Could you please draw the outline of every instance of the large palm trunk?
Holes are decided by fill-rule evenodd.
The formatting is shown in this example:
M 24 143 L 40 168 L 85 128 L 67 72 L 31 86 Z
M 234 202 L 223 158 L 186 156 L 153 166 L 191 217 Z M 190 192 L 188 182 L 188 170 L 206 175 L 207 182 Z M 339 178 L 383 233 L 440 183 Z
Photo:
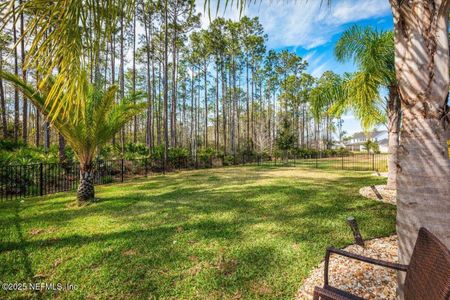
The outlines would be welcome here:
M 449 73 L 448 60 L 449 50 L 447 33 L 449 0 L 428 0 L 402 1 L 390 0 L 394 17 L 396 54 L 395 61 L 402 107 L 401 145 L 398 152 L 397 195 L 397 229 L 399 240 L 399 263 L 409 263 L 418 230 L 422 226 L 426 227 L 441 239 L 446 246 L 450 248 L 450 183 L 450 166 L 446 141 L 446 132 L 448 124 L 448 115 L 447 97 L 449 82 Z M 403 274 L 399 275 L 400 298 L 403 298 L 402 290 Z
M 389 86 L 389 96 L 387 113 L 388 115 L 388 150 L 389 154 L 388 161 L 388 173 L 387 188 L 392 190 L 396 189 L 397 173 L 397 164 L 398 160 L 397 153 L 399 145 L 399 138 L 401 121 L 401 117 L 400 100 L 398 92 L 398 86 Z
M 94 182 L 94 173 L 92 163 L 84 163 L 80 165 L 80 183 L 77 192 L 77 197 L 78 203 L 84 203 L 94 201 L 95 197 Z

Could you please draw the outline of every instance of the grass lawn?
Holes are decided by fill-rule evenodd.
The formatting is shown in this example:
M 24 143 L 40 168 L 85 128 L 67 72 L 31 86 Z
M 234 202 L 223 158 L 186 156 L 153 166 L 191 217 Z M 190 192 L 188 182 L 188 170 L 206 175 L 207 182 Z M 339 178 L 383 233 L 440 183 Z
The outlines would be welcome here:
M 0 298 L 25 298 L 116 299 L 249 299 L 256 298 L 279 299 L 292 299 L 302 281 L 311 269 L 323 259 L 325 247 L 331 245 L 341 247 L 352 243 L 352 234 L 346 223 L 346 216 L 353 215 L 358 220 L 363 237 L 368 238 L 391 235 L 395 230 L 395 206 L 366 199 L 357 194 L 360 187 L 371 184 L 382 184 L 384 180 L 370 176 L 370 172 L 331 171 L 298 167 L 248 166 L 183 172 L 125 183 L 97 187 L 99 202 L 83 207 L 74 206 L 74 193 L 66 193 L 14 202 L 10 201 L 0 203 L 0 282 L 35 282 L 72 284 L 78 286 L 75 291 L 33 293 L 29 291 L 15 292 L 0 291 Z

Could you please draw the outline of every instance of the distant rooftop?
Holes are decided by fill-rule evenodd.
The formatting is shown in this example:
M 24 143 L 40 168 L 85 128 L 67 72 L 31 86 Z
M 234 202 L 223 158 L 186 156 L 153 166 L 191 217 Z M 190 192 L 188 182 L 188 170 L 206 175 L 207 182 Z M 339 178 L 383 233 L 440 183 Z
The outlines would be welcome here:
M 353 134 L 351 138 L 354 139 L 368 138 L 371 139 L 376 137 L 382 134 L 384 134 L 388 132 L 385 130 L 374 130 L 376 131 L 366 132 L 357 132 Z

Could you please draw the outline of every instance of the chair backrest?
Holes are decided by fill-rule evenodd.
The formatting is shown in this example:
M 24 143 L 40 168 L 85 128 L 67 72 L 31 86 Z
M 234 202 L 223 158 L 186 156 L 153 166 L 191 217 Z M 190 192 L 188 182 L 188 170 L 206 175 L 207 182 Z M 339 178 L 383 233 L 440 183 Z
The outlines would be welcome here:
M 405 281 L 405 299 L 411 300 L 420 299 L 444 300 L 449 299 L 450 293 L 450 253 L 446 246 L 435 236 L 425 228 L 420 228 L 418 236 L 408 268 Z

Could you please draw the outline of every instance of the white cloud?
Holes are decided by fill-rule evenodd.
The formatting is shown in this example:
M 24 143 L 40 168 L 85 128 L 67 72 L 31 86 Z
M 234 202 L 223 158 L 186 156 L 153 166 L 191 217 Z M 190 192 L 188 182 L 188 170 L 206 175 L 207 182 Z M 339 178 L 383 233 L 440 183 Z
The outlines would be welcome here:
M 333 0 L 331 6 L 326 5 L 326 1 L 322 4 L 320 0 L 293 0 L 289 1 L 283 0 L 262 0 L 261 3 L 251 4 L 247 7 L 244 13 L 251 17 L 258 16 L 266 32 L 269 36 L 268 47 L 275 48 L 291 46 L 301 46 L 307 49 L 310 49 L 327 43 L 333 35 L 343 30 L 342 26 L 349 23 L 371 18 L 385 16 L 390 14 L 390 8 L 387 0 Z M 234 7 L 228 7 L 224 14 L 222 9 L 220 9 L 219 15 L 230 19 L 239 20 L 239 10 Z M 196 0 L 197 10 L 203 12 L 203 8 L 204 0 Z M 215 16 L 216 0 L 211 0 L 212 19 Z M 206 12 L 203 17 L 203 26 L 207 26 L 209 19 Z

